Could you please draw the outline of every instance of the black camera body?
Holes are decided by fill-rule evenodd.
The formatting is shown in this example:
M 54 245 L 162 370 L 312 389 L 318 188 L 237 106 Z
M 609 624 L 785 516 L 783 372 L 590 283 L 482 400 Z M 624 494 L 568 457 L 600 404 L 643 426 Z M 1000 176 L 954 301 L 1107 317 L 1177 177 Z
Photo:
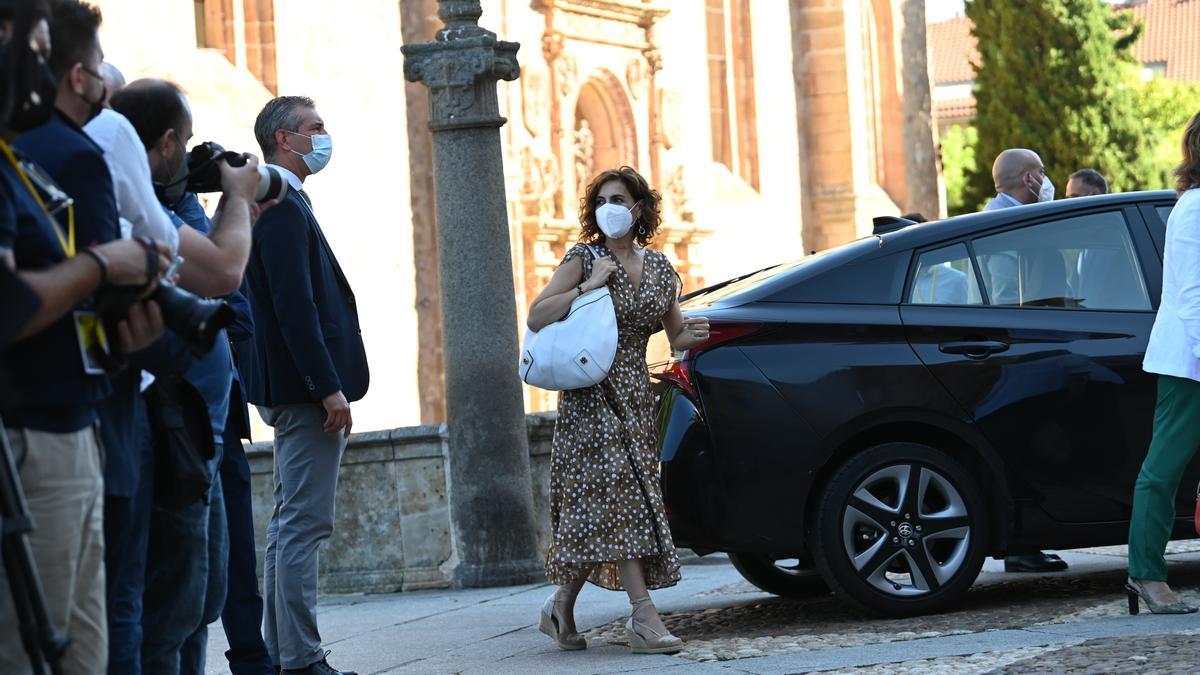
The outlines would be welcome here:
M 159 280 L 155 289 L 146 297 L 147 285 L 137 286 L 106 286 L 95 295 L 95 308 L 109 336 L 117 336 L 117 324 L 127 316 L 130 307 L 144 298 L 155 301 L 160 309 L 165 326 L 181 338 L 194 356 L 201 357 L 212 350 L 218 333 L 235 320 L 236 316 L 230 305 L 222 300 L 205 299 L 176 286 L 168 277 Z M 111 362 L 104 365 L 106 370 L 114 370 L 122 366 L 123 354 L 110 353 Z M 154 244 L 147 239 L 142 239 L 142 243 L 151 250 Z M 182 262 L 182 258 L 177 258 L 177 263 Z M 111 348 L 116 349 L 115 343 Z
M 227 150 L 217 143 L 209 141 L 198 144 L 190 151 L 187 157 L 188 178 L 187 183 L 187 190 L 196 193 L 222 192 L 220 167 L 217 163 L 223 161 L 234 167 L 244 166 L 247 160 L 244 155 Z M 255 201 L 262 202 L 282 198 L 288 191 L 288 181 L 277 167 L 266 165 L 258 165 L 258 171 L 260 178 L 259 185 L 255 195 Z

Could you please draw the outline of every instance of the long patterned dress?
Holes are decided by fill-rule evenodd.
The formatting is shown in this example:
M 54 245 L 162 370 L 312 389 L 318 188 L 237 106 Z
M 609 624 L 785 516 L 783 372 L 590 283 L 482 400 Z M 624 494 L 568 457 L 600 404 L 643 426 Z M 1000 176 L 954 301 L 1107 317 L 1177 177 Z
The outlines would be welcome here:
M 676 274 L 664 254 L 645 248 L 641 281 L 636 287 L 620 263 L 608 282 L 618 324 L 618 346 L 612 369 L 605 381 L 591 387 L 560 392 L 553 442 L 550 493 L 552 540 L 545 563 L 550 582 L 561 585 L 576 579 L 591 566 L 590 582 L 613 591 L 623 589 L 616 562 L 634 559 L 643 560 L 647 587 L 653 589 L 671 586 L 680 580 L 679 562 L 663 509 L 653 403 L 646 363 L 647 339 L 676 299 Z M 563 265 L 576 257 L 582 258 L 586 279 L 591 273 L 593 257 L 584 245 L 576 245 L 564 256 Z M 612 256 L 604 243 L 592 245 L 601 256 Z

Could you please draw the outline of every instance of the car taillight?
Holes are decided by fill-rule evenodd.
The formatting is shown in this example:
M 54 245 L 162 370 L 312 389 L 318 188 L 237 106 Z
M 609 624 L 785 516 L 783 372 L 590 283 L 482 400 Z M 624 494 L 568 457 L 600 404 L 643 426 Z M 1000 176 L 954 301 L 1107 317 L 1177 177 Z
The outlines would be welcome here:
M 651 372 L 651 376 L 661 381 L 668 382 L 680 387 L 694 401 L 697 396 L 691 373 L 691 363 L 698 355 L 723 343 L 757 331 L 762 325 L 755 323 L 737 323 L 713 321 L 710 325 L 710 332 L 708 340 L 686 351 L 677 359 L 673 359 L 662 365 L 660 370 Z

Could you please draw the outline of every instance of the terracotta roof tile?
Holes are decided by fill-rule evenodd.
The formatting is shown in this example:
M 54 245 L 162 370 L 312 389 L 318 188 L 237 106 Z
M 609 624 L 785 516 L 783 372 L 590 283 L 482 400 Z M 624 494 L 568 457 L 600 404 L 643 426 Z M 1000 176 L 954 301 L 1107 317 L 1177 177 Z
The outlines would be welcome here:
M 928 25 L 927 37 L 929 44 L 929 57 L 932 62 L 931 66 L 935 83 L 969 82 L 975 78 L 972 62 L 978 60 L 975 38 L 970 34 L 971 22 L 967 17 L 963 16 L 945 21 Z
M 1200 81 L 1200 45 L 1197 40 L 1200 30 L 1200 0 L 1134 0 L 1118 6 L 1132 10 L 1145 26 L 1142 37 L 1135 46 L 1135 55 L 1142 64 L 1166 63 L 1165 77 L 1172 80 L 1195 82 Z M 974 73 L 971 62 L 978 58 L 974 37 L 970 35 L 971 22 L 965 16 L 928 25 L 929 51 L 934 84 L 944 84 L 974 80 Z
M 1197 43 L 1197 37 L 1200 33 L 1200 0 L 1146 0 L 1139 2 L 1126 4 L 1145 25 L 1143 35 L 1135 47 L 1135 54 L 1142 64 L 1161 62 L 1166 64 L 1165 77 L 1172 80 L 1193 82 L 1200 81 L 1200 50 Z
M 935 102 L 933 106 L 935 118 L 942 120 L 954 120 L 962 118 L 972 118 L 975 112 L 975 101 L 973 97 L 967 97 Z

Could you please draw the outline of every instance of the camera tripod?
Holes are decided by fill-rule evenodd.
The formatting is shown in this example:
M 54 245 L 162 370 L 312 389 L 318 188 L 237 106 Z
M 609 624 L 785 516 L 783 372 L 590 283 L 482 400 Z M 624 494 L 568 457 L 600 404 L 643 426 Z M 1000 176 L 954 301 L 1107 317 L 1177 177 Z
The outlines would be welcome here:
M 35 675 L 46 675 L 48 666 L 51 675 L 60 675 L 60 660 L 68 645 L 68 640 L 58 634 L 49 620 L 45 597 L 40 578 L 34 565 L 28 535 L 33 528 L 33 522 L 28 510 L 4 427 L 0 423 L 0 523 L 3 529 L 0 538 L 4 566 L 18 621 L 21 640 L 28 655 Z

